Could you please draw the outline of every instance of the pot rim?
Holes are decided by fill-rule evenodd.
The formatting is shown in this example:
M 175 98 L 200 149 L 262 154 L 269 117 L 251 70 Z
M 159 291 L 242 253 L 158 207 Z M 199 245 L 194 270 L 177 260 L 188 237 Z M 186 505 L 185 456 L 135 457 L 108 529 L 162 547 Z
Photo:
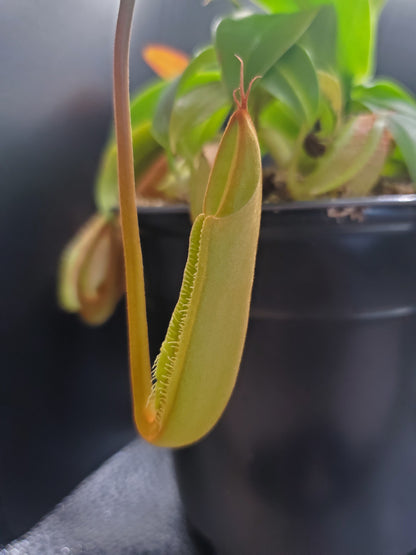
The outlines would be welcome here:
M 354 208 L 391 207 L 416 206 L 416 194 L 402 194 L 400 195 L 386 195 L 370 197 L 344 198 L 315 200 L 311 201 L 299 201 L 287 202 L 279 204 L 263 204 L 262 211 L 267 213 L 292 212 L 318 210 L 326 210 L 330 208 L 340 209 L 349 208 Z M 138 209 L 141 214 L 178 214 L 189 213 L 189 208 L 187 204 L 170 204 L 172 205 L 152 206 L 139 206 Z

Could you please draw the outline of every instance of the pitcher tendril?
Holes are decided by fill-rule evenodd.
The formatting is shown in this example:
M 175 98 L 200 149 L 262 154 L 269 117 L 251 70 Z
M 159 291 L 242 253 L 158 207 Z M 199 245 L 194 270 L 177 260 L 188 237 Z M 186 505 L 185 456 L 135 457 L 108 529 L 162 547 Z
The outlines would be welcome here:
M 180 294 L 159 354 L 152 368 L 150 364 L 142 257 L 135 197 L 132 137 L 130 120 L 128 59 L 130 34 L 134 0 L 120 0 L 114 55 L 114 106 L 118 161 L 118 174 L 121 224 L 125 265 L 131 377 L 135 422 L 140 434 L 150 442 L 162 446 L 178 447 L 194 442 L 210 431 L 221 415 L 232 393 L 240 364 L 247 328 L 261 213 L 261 157 L 255 129 L 247 110 L 247 101 L 253 80 L 245 93 L 243 62 L 241 68 L 240 99 L 223 135 L 207 184 L 202 212 L 196 217 L 190 234 L 188 255 Z
M 244 63 L 241 57 L 235 54 L 235 58 L 236 57 L 240 63 L 240 83 L 238 88 L 233 91 L 233 97 L 234 101 L 239 109 L 245 110 L 247 109 L 248 101 L 253 83 L 257 80 L 261 78 L 261 76 L 255 76 L 250 82 L 248 86 L 247 91 L 245 91 L 244 82 Z M 240 98 L 236 97 L 239 92 Z

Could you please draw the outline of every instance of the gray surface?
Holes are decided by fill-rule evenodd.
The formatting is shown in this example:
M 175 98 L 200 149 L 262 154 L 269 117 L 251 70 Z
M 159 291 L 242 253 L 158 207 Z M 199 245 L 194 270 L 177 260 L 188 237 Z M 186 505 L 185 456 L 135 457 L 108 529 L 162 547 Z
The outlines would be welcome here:
M 171 455 L 169 451 L 156 448 L 140 440 L 136 440 L 115 455 L 83 483 L 48 516 L 21 540 L 0 551 L 1 555 L 33 555 L 78 554 L 103 555 L 152 554 L 189 555 L 196 553 L 186 530 L 183 512 L 173 474 Z

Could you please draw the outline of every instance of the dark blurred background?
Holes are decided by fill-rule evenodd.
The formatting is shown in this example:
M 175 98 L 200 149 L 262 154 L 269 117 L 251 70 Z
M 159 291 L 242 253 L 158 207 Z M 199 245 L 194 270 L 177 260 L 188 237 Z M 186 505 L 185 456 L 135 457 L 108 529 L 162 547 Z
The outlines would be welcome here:
M 112 116 L 112 47 L 118 1 L 112 0 L 2 0 L 0 7 L 0 344 L 0 545 L 24 533 L 87 475 L 135 435 L 131 420 L 127 362 L 124 306 L 120 306 L 115 316 L 101 328 L 88 328 L 75 317 L 61 312 L 56 305 L 56 269 L 60 254 L 66 242 L 93 211 L 92 186 L 99 156 L 106 139 Z M 133 90 L 152 74 L 140 57 L 141 46 L 149 42 L 162 42 L 189 51 L 208 40 L 210 23 L 215 14 L 229 11 L 230 3 L 225 0 L 216 0 L 203 9 L 200 0 L 138 0 L 132 45 L 131 81 Z M 379 42 L 379 73 L 396 77 L 416 91 L 416 73 L 414 69 L 416 0 L 389 0 L 382 18 Z

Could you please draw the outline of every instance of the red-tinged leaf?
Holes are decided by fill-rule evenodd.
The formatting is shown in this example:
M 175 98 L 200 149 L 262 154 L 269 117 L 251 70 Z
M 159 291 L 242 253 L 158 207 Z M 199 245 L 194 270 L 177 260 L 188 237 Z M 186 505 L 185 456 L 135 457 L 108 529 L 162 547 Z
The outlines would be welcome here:
M 149 44 L 142 50 L 142 57 L 149 67 L 160 77 L 164 79 L 171 79 L 181 74 L 189 64 L 189 57 L 186 53 L 168 46 L 160 44 Z
M 112 314 L 124 291 L 123 264 L 120 230 L 117 221 L 108 221 L 103 215 L 95 215 L 84 226 L 65 249 L 62 258 L 60 270 L 58 296 L 61 307 L 70 312 L 78 312 L 84 321 L 92 325 L 99 325 L 106 321 Z

